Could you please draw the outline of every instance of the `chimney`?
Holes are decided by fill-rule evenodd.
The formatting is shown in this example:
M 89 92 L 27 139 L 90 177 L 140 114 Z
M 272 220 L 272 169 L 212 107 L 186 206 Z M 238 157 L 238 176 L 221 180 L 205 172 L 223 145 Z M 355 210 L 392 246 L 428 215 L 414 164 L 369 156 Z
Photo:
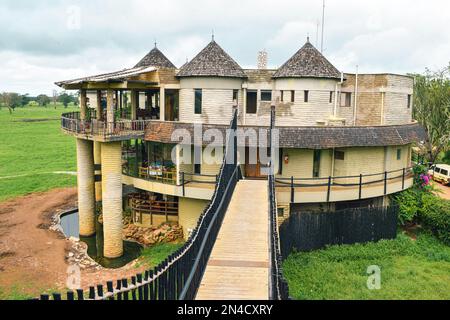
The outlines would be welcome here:
M 268 55 L 266 51 L 264 50 L 258 52 L 257 64 L 257 68 L 260 69 L 267 69 Z

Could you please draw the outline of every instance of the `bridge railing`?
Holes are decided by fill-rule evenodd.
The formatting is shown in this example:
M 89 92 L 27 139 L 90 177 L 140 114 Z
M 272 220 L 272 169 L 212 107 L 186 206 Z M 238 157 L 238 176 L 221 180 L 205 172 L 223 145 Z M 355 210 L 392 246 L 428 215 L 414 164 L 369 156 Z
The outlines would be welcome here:
M 227 144 L 223 162 L 220 171 L 213 196 L 211 201 L 198 220 L 197 225 L 184 245 L 169 256 L 155 268 L 138 274 L 130 279 L 122 279 L 106 282 L 106 288 L 103 283 L 90 287 L 87 293 L 81 289 L 74 291 L 68 291 L 63 299 L 72 300 L 191 300 L 195 297 L 226 211 L 236 185 L 241 176 L 240 168 L 237 164 L 237 140 L 235 135 L 230 135 Z M 59 292 L 51 295 L 41 295 L 39 300 L 62 300 L 63 296 Z M 231 131 L 235 131 L 237 127 L 237 110 L 235 109 L 233 119 L 230 126 Z
M 280 241 L 277 220 L 277 207 L 275 183 L 274 171 L 272 167 L 273 163 L 273 158 L 269 165 L 270 174 L 268 176 L 269 215 L 270 241 L 270 263 L 269 296 L 271 300 L 285 300 L 289 299 L 289 289 L 288 284 L 283 275 L 282 264 L 282 257 L 280 247 Z M 275 156 L 273 141 L 272 140 L 272 131 L 275 127 L 275 108 L 272 106 L 271 113 L 271 130 L 269 134 L 270 140 L 270 154 L 272 158 Z

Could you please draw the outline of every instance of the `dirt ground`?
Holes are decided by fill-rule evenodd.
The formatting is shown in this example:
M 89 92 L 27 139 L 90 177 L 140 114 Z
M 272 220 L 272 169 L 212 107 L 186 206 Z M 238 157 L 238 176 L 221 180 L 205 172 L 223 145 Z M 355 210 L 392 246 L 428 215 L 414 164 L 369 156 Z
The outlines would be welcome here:
M 48 229 L 51 223 L 51 218 L 56 211 L 67 209 L 76 205 L 77 198 L 76 187 L 66 189 L 58 189 L 43 193 L 39 193 L 17 198 L 0 204 L 0 294 L 5 295 L 15 293 L 35 296 L 47 290 L 62 290 L 66 287 L 68 265 L 65 258 L 72 243 L 59 233 Z M 130 264 L 122 268 L 113 270 L 81 271 L 81 282 L 83 287 L 101 282 L 128 277 L 142 271 L 144 267 L 138 269 Z
M 443 192 L 438 193 L 439 196 L 444 199 L 450 200 L 450 186 L 445 186 L 439 183 L 435 182 L 433 182 L 434 186 L 439 190 Z

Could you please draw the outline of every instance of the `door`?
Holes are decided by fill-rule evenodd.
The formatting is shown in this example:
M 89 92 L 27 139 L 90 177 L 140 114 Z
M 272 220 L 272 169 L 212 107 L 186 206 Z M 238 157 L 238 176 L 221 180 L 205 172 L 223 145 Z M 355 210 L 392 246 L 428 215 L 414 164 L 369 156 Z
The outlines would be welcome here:
M 245 176 L 248 178 L 263 178 L 267 176 L 266 172 L 261 170 L 262 166 L 260 162 L 259 149 L 257 148 L 250 147 L 246 147 L 245 150 Z

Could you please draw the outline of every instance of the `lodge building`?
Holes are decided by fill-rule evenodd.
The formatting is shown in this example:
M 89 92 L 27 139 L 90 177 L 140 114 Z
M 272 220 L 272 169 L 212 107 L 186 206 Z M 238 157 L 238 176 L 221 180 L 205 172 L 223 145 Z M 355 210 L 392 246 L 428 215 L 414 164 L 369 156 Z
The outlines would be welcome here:
M 80 234 L 88 236 L 95 232 L 94 221 L 96 203 L 101 203 L 104 220 L 105 257 L 116 257 L 122 255 L 122 214 L 124 209 L 131 209 L 135 223 L 146 225 L 157 225 L 167 221 L 180 223 L 186 238 L 213 194 L 221 163 L 194 162 L 185 163 L 180 160 L 184 146 L 172 139 L 173 131 L 180 130 L 194 135 L 195 125 L 202 124 L 202 130 L 213 129 L 224 133 L 231 122 L 235 105 L 238 116 L 238 127 L 244 130 L 269 128 L 272 119 L 279 134 L 279 152 L 275 165 L 279 223 L 292 212 L 336 210 L 348 207 L 387 205 L 389 195 L 411 187 L 413 180 L 410 168 L 412 144 L 425 140 L 423 129 L 412 118 L 413 77 L 394 74 L 352 74 L 339 72 L 308 40 L 300 50 L 278 69 L 243 69 L 213 39 L 197 56 L 178 69 L 156 46 L 135 67 L 111 73 L 60 82 L 56 84 L 67 90 L 80 90 L 80 112 L 62 115 L 62 130 L 77 138 L 78 183 Z M 242 174 L 247 179 L 265 179 L 268 165 L 259 159 L 253 164 L 248 155 L 259 148 L 268 148 L 263 144 L 256 145 L 242 141 L 239 157 Z M 194 140 L 189 148 L 205 148 Z

